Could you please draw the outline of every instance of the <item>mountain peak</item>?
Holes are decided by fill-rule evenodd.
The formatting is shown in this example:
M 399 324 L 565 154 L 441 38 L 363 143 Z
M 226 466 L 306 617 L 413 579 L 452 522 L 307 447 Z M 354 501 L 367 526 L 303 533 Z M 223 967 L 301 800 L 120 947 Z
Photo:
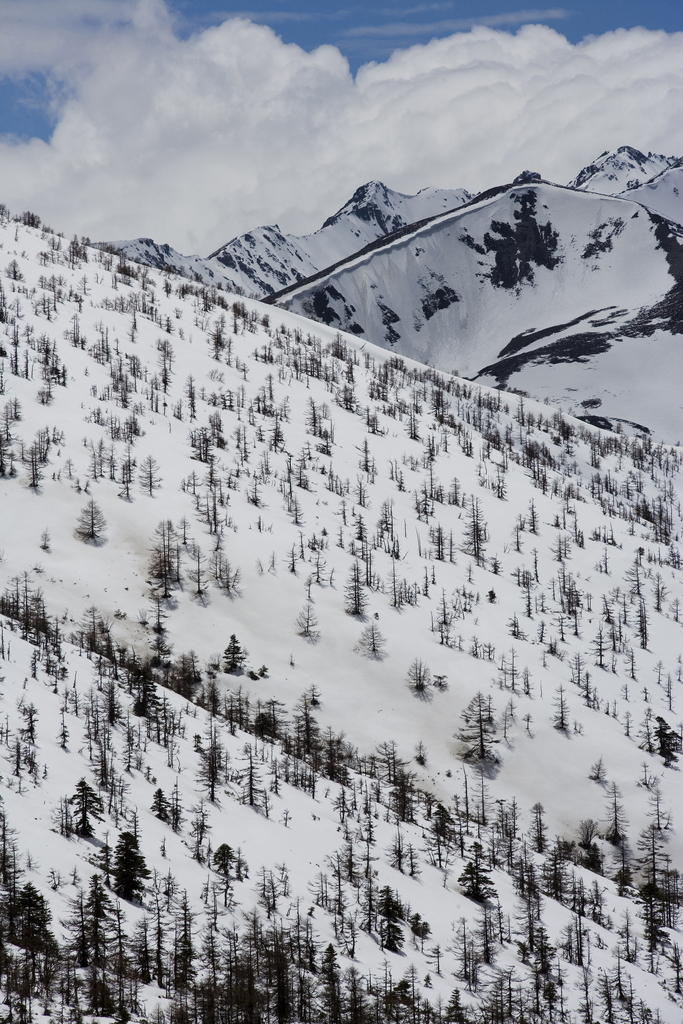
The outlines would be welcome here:
M 524 184 L 532 182 L 538 182 L 542 181 L 542 176 L 537 172 L 526 170 L 515 177 L 513 181 L 514 185 Z
M 333 215 L 324 222 L 321 230 L 331 227 L 350 216 L 354 216 L 366 222 L 376 222 L 384 235 L 395 228 L 389 226 L 388 211 L 395 206 L 395 196 L 399 201 L 408 197 L 389 189 L 385 184 L 377 180 L 373 180 L 357 188 L 350 199 Z
M 601 192 L 607 194 L 616 194 L 631 188 L 636 188 L 676 162 L 676 157 L 649 152 L 646 154 L 631 146 L 622 146 L 615 150 L 606 150 L 592 163 L 583 168 L 575 178 L 568 183 L 571 188 Z

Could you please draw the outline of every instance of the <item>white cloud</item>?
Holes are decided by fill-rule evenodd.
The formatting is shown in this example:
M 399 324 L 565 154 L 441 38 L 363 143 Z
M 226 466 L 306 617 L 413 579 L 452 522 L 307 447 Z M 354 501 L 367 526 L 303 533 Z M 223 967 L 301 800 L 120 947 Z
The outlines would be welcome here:
M 362 25 L 345 30 L 344 35 L 350 37 L 376 36 L 381 37 L 410 37 L 432 35 L 441 35 L 470 29 L 476 26 L 495 27 L 505 27 L 534 22 L 545 22 L 549 20 L 561 20 L 569 17 L 571 12 L 563 8 L 553 8 L 549 9 L 531 9 L 463 19 L 448 19 L 430 23 L 407 22 L 387 23 L 379 25 Z
M 277 220 L 284 230 L 313 230 L 363 182 L 375 177 L 407 193 L 428 185 L 482 189 L 509 179 L 527 167 L 563 183 L 603 150 L 623 144 L 683 155 L 683 35 L 634 29 L 614 32 L 573 45 L 549 27 L 527 25 L 514 35 L 482 27 L 395 53 L 386 63 L 364 66 L 354 80 L 340 51 L 328 45 L 310 53 L 282 43 L 271 29 L 236 18 L 180 41 L 161 0 L 97 0 L 97 7 L 71 0 L 68 17 L 49 32 L 51 43 L 30 40 L 30 18 L 8 20 L 0 50 L 0 70 L 41 69 L 58 77 L 67 90 L 51 142 L 0 140 L 0 199 L 14 209 L 33 209 L 55 226 L 101 239 L 149 235 L 187 252 L 205 253 L 245 229 Z M 53 0 L 21 0 L 21 9 L 55 10 Z M 85 9 L 99 11 L 99 19 L 83 20 Z M 16 0 L 0 0 L 2 17 Z

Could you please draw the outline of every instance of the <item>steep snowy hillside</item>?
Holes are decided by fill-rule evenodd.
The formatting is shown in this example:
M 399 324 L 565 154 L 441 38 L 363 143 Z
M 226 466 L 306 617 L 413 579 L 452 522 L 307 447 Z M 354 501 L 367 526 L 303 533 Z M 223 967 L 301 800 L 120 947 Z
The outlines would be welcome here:
M 6 1019 L 110 1017 L 162 1022 L 502 1024 L 609 1021 L 678 1024 L 682 1015 L 680 921 L 681 702 L 683 694 L 680 470 L 683 452 L 628 433 L 608 433 L 544 405 L 442 373 L 281 309 L 139 266 L 43 229 L 34 213 L 12 219 L 3 206 L 0 227 L 0 717 L 4 767 L 0 774 L 0 998 Z M 623 233 L 636 246 L 650 231 L 641 209 Z M 549 255 L 553 228 L 539 230 Z M 605 199 L 607 217 L 626 204 Z
M 678 160 L 674 165 L 664 170 L 647 182 L 629 189 L 625 197 L 642 204 L 655 213 L 678 223 L 683 223 L 683 160 Z
M 523 182 L 489 192 L 460 209 L 392 237 L 330 271 L 283 291 L 272 300 L 327 324 L 351 332 L 401 354 L 493 384 L 512 387 L 565 403 L 591 402 L 609 422 L 621 420 L 638 423 L 674 443 L 683 436 L 683 406 L 678 385 L 683 369 L 683 355 L 677 335 L 680 329 L 681 244 L 676 227 L 652 215 L 634 202 L 527 180 Z
M 206 284 L 219 284 L 244 294 L 267 295 L 279 290 L 343 259 L 377 239 L 415 221 L 457 208 L 472 198 L 464 189 L 423 189 L 414 196 L 404 195 L 388 188 L 380 182 L 370 182 L 357 189 L 352 198 L 315 233 L 303 236 L 284 235 L 276 225 L 260 227 L 225 244 L 205 259 L 195 256 L 182 256 L 166 245 L 160 245 L 149 238 L 109 243 L 129 257 L 158 269 L 172 268 L 194 279 L 195 275 Z

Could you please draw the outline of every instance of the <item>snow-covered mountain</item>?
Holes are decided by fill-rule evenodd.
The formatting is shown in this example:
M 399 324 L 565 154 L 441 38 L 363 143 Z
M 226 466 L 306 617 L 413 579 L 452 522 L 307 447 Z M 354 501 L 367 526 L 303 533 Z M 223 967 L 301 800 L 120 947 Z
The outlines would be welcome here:
M 637 188 L 647 182 L 678 162 L 678 158 L 650 152 L 646 154 L 630 146 L 623 146 L 614 151 L 605 151 L 591 164 L 583 168 L 575 178 L 570 181 L 567 187 L 613 195 L 621 194 L 625 191 Z
M 681 702 L 681 450 L 628 432 L 608 433 L 543 404 L 450 376 L 288 311 L 144 268 L 41 229 L 33 213 L 12 220 L 4 206 L 0 218 L 0 677 L 0 795 L 0 1010 L 9 1019 L 96 1019 L 247 1024 L 397 1024 L 502 1024 L 603 1021 L 681 1022 Z M 531 229 L 531 199 L 502 194 L 536 248 L 523 250 L 531 270 L 555 259 L 553 194 L 540 184 L 534 193 L 552 226 Z M 612 221 L 594 244 L 627 232 Z M 624 209 L 623 201 L 605 200 L 604 214 Z
M 677 382 L 683 377 L 683 352 L 681 342 L 682 228 L 653 214 L 632 200 L 557 186 L 525 173 L 516 183 L 491 190 L 459 209 L 394 235 L 332 269 L 268 299 L 339 329 L 349 331 L 400 354 L 498 386 L 512 387 L 565 404 L 591 403 L 608 421 L 623 420 L 637 423 L 672 442 L 683 438 L 683 404 Z
M 625 197 L 640 203 L 653 212 L 678 223 L 683 223 L 683 160 L 679 160 L 651 179 L 637 186 L 632 187 L 625 193 Z
M 586 167 L 569 183 L 569 187 L 627 198 L 640 203 L 653 212 L 678 223 L 683 223 L 683 159 L 650 153 L 645 154 L 631 147 L 624 146 L 615 151 L 603 153 L 594 163 Z
M 315 233 L 302 236 L 284 235 L 276 225 L 261 227 L 233 239 L 205 258 L 181 255 L 167 245 L 160 245 L 151 239 L 118 240 L 108 244 L 134 259 L 158 269 L 168 267 L 207 284 L 220 284 L 232 290 L 259 296 L 271 294 L 296 281 L 300 281 L 350 255 L 377 239 L 415 221 L 456 208 L 472 198 L 464 189 L 446 189 L 424 188 L 415 195 L 405 195 L 388 188 L 380 182 L 372 181 L 358 188 L 350 200 Z

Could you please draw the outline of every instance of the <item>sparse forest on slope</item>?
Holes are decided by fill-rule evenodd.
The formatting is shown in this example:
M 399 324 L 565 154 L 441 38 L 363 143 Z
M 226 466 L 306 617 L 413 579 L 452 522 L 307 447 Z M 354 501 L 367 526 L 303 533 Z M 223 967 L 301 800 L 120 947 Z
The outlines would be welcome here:
M 12 215 L 2 207 L 0 230 L 0 676 L 0 885 L 0 970 L 4 1011 L 11 1019 L 108 1017 L 208 1024 L 417 1022 L 455 1024 L 678 1022 L 681 1016 L 680 873 L 683 851 L 675 814 L 681 803 L 681 449 L 624 432 L 606 432 L 511 392 L 476 386 L 282 310 L 147 268 L 44 228 L 35 214 Z

